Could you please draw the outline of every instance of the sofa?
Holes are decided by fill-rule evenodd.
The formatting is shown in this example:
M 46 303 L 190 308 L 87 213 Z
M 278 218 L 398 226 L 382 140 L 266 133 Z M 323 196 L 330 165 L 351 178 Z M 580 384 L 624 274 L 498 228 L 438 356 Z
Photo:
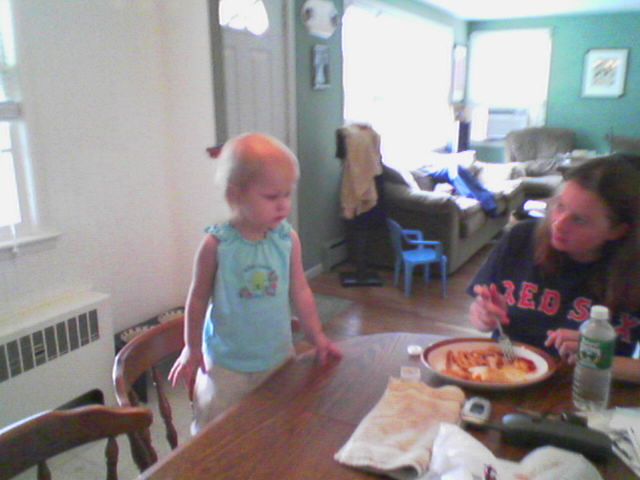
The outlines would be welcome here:
M 504 163 L 513 165 L 514 170 L 512 177 L 521 179 L 525 200 L 547 198 L 553 195 L 562 180 L 562 175 L 558 169 L 564 161 L 564 157 L 575 149 L 576 134 L 572 129 L 553 127 L 530 127 L 508 133 L 504 142 Z
M 522 204 L 524 198 L 520 180 L 510 178 L 512 169 L 504 168 L 502 164 L 492 164 L 476 161 L 474 151 L 449 154 L 429 154 L 423 165 L 406 166 L 384 165 L 382 176 L 384 210 L 387 216 L 395 220 L 404 228 L 417 229 L 422 231 L 426 239 L 440 241 L 448 258 L 448 274 L 454 273 L 474 254 L 493 239 L 509 222 L 512 212 Z M 424 167 L 453 165 L 451 163 L 465 167 L 493 195 L 497 208 L 495 212 L 489 213 L 484 211 L 477 199 L 460 196 L 447 185 L 433 182 L 425 171 Z M 394 259 L 389 235 L 384 226 L 380 226 L 368 234 L 367 256 L 369 265 L 392 267 Z

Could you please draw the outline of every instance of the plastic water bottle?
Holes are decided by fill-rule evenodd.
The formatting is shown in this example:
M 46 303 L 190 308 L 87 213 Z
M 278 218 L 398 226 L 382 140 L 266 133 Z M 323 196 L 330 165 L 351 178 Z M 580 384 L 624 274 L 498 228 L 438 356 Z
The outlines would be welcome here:
M 583 324 L 580 329 L 580 338 L 577 362 L 574 370 L 573 385 L 573 402 L 575 407 L 580 410 L 599 410 L 606 409 L 608 404 L 612 374 L 612 366 L 614 353 L 615 331 L 609 322 L 609 311 L 607 307 L 600 305 L 595 305 L 591 307 L 590 319 Z

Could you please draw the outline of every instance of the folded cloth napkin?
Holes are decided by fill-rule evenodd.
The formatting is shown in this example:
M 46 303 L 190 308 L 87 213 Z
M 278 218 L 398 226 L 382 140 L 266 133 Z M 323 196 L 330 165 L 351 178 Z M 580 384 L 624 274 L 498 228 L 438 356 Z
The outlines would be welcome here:
M 369 413 L 365 416 L 344 446 L 335 454 L 334 459 L 345 465 L 384 474 L 397 479 L 414 479 L 426 472 L 429 466 L 432 446 L 441 422 L 459 423 L 461 407 L 465 399 L 464 391 L 454 386 L 446 386 L 439 388 L 432 388 L 419 381 L 408 381 L 391 377 L 383 396 Z

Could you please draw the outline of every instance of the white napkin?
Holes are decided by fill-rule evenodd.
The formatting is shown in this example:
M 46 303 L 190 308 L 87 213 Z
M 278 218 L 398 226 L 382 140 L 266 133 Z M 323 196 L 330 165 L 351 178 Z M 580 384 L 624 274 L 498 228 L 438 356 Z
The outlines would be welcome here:
M 407 381 L 391 377 L 382 397 L 360 423 L 344 446 L 333 457 L 342 464 L 383 474 L 402 480 L 413 479 L 427 471 L 431 457 L 431 449 L 441 422 L 459 423 L 461 407 L 465 398 L 461 388 L 450 386 L 432 388 L 419 381 Z
M 549 446 L 538 448 L 529 453 L 519 464 L 497 458 L 479 441 L 456 425 L 442 423 L 433 445 L 431 463 L 428 472 L 417 480 L 471 480 L 488 478 L 486 474 L 488 468 L 493 471 L 495 480 L 563 480 L 567 479 L 594 480 L 603 480 L 596 468 L 580 454 Z

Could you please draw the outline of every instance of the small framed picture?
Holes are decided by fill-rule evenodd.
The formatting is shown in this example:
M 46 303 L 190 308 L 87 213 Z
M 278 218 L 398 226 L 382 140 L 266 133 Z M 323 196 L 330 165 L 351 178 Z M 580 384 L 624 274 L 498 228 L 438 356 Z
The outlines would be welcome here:
M 592 49 L 586 52 L 584 65 L 582 95 L 584 97 L 621 97 L 624 93 L 627 63 L 629 49 L 623 48 L 619 49 Z
M 314 90 L 325 89 L 330 87 L 330 72 L 329 63 L 330 59 L 329 54 L 330 51 L 328 46 L 326 45 L 317 44 L 312 47 L 312 86 Z

